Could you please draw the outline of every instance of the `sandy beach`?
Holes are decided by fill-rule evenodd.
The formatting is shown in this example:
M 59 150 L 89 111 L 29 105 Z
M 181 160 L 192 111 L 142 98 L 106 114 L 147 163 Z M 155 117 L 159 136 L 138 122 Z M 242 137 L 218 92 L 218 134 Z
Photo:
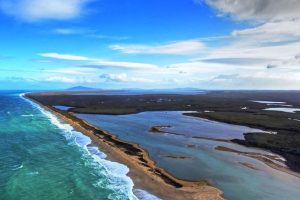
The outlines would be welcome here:
M 146 151 L 137 145 L 122 141 L 115 136 L 92 125 L 83 120 L 76 117 L 70 113 L 63 112 L 50 106 L 42 105 L 40 103 L 33 100 L 29 97 L 25 95 L 28 98 L 52 113 L 60 119 L 71 125 L 77 130 L 90 137 L 95 145 L 97 146 L 108 155 L 108 159 L 114 161 L 124 164 L 129 167 L 130 171 L 128 175 L 133 181 L 136 188 L 145 190 L 153 194 L 162 199 L 183 200 L 181 199 L 210 200 L 219 200 L 223 199 L 222 192 L 218 189 L 210 185 L 206 181 L 192 182 L 177 179 L 161 168 L 157 167 L 155 162 L 151 159 Z

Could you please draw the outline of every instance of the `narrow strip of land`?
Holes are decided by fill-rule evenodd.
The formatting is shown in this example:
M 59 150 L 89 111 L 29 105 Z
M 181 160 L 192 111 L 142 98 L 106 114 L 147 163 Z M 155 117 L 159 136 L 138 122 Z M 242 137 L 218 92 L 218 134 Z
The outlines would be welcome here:
M 157 196 L 163 199 L 178 200 L 186 199 L 205 200 L 219 200 L 223 199 L 221 191 L 216 188 L 209 185 L 206 181 L 192 182 L 181 180 L 176 178 L 163 169 L 156 166 L 156 164 L 149 156 L 148 152 L 141 148 L 136 144 L 129 143 L 121 140 L 115 136 L 90 124 L 83 120 L 76 117 L 70 113 L 61 111 L 51 106 L 45 105 L 33 99 L 27 93 L 26 97 L 37 103 L 45 109 L 49 111 L 62 120 L 71 125 L 77 130 L 90 137 L 94 143 L 98 145 L 100 149 L 106 153 L 111 160 L 122 163 L 129 167 L 130 171 L 128 175 L 132 178 L 137 188 L 138 187 L 144 189 Z

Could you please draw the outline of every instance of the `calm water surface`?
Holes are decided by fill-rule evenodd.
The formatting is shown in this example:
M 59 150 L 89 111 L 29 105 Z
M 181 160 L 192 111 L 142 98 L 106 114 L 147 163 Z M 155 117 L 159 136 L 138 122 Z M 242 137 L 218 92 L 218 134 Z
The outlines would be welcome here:
M 78 116 L 97 126 L 117 135 L 124 140 L 140 144 L 144 148 L 149 151 L 151 157 L 161 166 L 177 177 L 182 179 L 191 180 L 199 180 L 206 179 L 224 191 L 224 195 L 227 199 L 238 200 L 242 199 L 247 200 L 267 199 L 268 200 L 295 200 L 299 199 L 300 193 L 300 179 L 282 172 L 273 169 L 261 162 L 251 158 L 236 154 L 227 152 L 221 152 L 214 149 L 218 146 L 223 146 L 243 151 L 270 153 L 259 149 L 247 148 L 239 145 L 228 143 L 206 140 L 191 138 L 194 136 L 200 136 L 229 139 L 234 138 L 243 138 L 243 133 L 257 130 L 245 127 L 216 122 L 193 117 L 185 116 L 180 112 L 145 112 L 137 114 L 113 116 L 111 115 L 100 115 L 78 114 Z M 184 135 L 178 135 L 154 133 L 149 132 L 150 127 L 158 125 L 170 125 L 171 128 L 164 129 L 173 132 Z M 258 170 L 254 170 L 243 166 L 240 162 L 253 164 Z M 189 158 L 184 160 L 169 158 L 167 156 L 184 156 Z

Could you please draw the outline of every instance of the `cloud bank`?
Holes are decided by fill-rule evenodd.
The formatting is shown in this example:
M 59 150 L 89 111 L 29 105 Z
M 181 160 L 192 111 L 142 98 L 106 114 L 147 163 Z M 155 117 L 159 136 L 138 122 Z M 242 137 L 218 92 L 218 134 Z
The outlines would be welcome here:
M 284 20 L 298 18 L 300 17 L 300 0 L 206 0 L 207 4 L 215 8 L 219 11 L 224 15 L 229 15 L 236 19 L 241 20 L 268 20 L 266 21 L 273 20 L 271 21 L 280 20 Z
M 272 69 L 279 67 L 292 70 L 299 70 L 300 63 L 296 56 L 299 55 L 300 43 L 300 1 L 296 0 L 205 0 L 206 3 L 217 10 L 221 16 L 230 16 L 236 20 L 246 20 L 255 23 L 249 23 L 250 27 L 248 28 L 232 31 L 229 40 L 229 44 L 215 48 L 211 48 L 207 55 L 204 57 L 199 57 L 198 60 L 205 62 L 224 64 L 229 64 L 249 67 L 250 66 L 259 69 L 259 67 L 263 68 Z
M 72 19 L 78 17 L 84 13 L 84 9 L 87 4 L 93 0 L 0 0 L 0 10 L 4 13 L 11 16 L 27 21 L 51 20 L 67 20 Z
M 179 41 L 161 45 L 142 45 L 132 44 L 128 45 L 120 44 L 112 45 L 109 47 L 113 50 L 115 50 L 120 51 L 127 54 L 158 54 L 183 55 L 197 53 L 204 49 L 205 47 L 204 43 L 198 40 L 187 40 L 185 41 Z
M 79 64 L 80 67 L 89 68 L 103 69 L 104 68 L 115 68 L 133 70 L 151 70 L 156 69 L 159 67 L 153 64 L 134 62 L 113 61 L 100 59 L 95 58 L 91 58 L 83 56 L 78 55 L 66 54 L 55 53 L 51 52 L 53 53 L 40 53 L 39 56 L 47 58 L 55 59 L 59 60 L 76 61 L 88 61 L 83 63 Z
M 46 58 L 58 59 L 63 60 L 84 61 L 88 61 L 92 59 L 87 57 L 82 56 L 67 54 L 51 53 L 43 53 L 39 54 L 39 55 Z
M 105 81 L 110 82 L 126 82 L 143 83 L 152 83 L 156 82 L 155 80 L 141 77 L 131 77 L 129 76 L 125 73 L 118 73 L 116 74 L 110 73 L 108 74 L 103 74 L 99 76 L 99 78 Z

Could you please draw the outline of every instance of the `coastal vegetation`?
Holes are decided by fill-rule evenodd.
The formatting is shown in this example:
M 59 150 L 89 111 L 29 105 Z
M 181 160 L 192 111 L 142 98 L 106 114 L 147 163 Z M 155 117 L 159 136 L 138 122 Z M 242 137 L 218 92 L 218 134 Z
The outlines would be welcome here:
M 287 160 L 286 163 L 292 170 L 300 172 L 300 122 L 296 119 L 300 119 L 300 112 L 293 113 L 263 110 L 275 106 L 270 103 L 260 103 L 255 101 L 265 101 L 284 102 L 296 108 L 300 107 L 300 91 L 209 91 L 203 94 L 187 95 L 165 94 L 115 95 L 105 95 L 97 94 L 96 90 L 92 95 L 68 92 L 37 93 L 27 94 L 27 96 L 39 102 L 44 105 L 51 106 L 59 105 L 72 107 L 67 112 L 79 113 L 100 114 L 119 115 L 137 113 L 147 111 L 196 111 L 184 113 L 186 115 L 204 118 L 234 124 L 243 125 L 264 130 L 266 133 L 245 133 L 245 140 L 233 139 L 232 141 L 243 145 L 264 148 L 281 155 Z M 155 131 L 159 131 L 161 127 L 151 127 Z

